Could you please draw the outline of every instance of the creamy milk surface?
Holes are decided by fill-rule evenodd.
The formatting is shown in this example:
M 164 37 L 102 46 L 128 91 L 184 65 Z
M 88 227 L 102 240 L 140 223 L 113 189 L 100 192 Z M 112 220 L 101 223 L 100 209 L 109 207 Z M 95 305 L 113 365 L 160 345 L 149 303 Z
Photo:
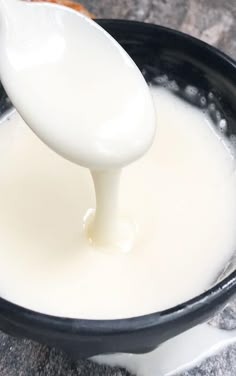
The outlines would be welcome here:
M 235 195 L 236 188 L 235 161 L 220 135 L 216 133 L 210 120 L 200 111 L 187 104 L 163 89 L 153 88 L 152 93 L 157 111 L 158 134 L 149 152 L 140 160 L 123 169 L 120 187 L 120 205 L 117 209 L 121 218 L 130 218 L 135 231 L 132 247 L 128 252 L 109 252 L 109 247 L 99 249 L 89 242 L 87 234 L 90 213 L 95 207 L 95 194 L 89 170 L 65 160 L 42 143 L 26 125 L 17 113 L 13 114 L 0 125 L 0 233 L 1 237 L 0 258 L 0 295 L 8 300 L 37 311 L 59 316 L 96 319 L 110 319 L 136 316 L 168 308 L 191 298 L 207 289 L 216 279 L 235 249 L 236 204 Z

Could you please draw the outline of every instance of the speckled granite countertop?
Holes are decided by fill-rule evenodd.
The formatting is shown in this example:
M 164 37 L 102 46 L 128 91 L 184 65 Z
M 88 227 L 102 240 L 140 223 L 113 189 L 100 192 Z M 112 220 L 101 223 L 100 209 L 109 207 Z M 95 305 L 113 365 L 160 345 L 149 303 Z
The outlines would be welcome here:
M 221 49 L 236 59 L 236 0 L 230 0 L 80 0 L 96 17 L 111 18 L 122 18 L 146 21 L 172 27 L 193 35 Z M 0 332 L 0 376 L 126 376 L 130 375 L 124 370 L 113 369 L 96 365 L 89 361 L 72 362 L 63 354 L 54 349 L 34 343 L 28 340 L 15 339 Z M 236 376 L 236 342 L 217 354 L 205 360 L 197 367 L 176 376 Z M 213 324 L 228 330 L 236 327 L 236 302 L 232 301 L 224 311 L 213 320 Z

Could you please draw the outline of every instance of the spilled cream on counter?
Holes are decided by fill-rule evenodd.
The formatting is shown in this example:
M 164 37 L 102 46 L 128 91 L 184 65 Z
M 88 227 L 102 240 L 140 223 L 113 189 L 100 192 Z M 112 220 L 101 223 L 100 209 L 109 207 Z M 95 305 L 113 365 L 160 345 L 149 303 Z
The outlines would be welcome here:
M 212 284 L 236 248 L 235 230 L 236 222 L 236 184 L 235 161 L 208 118 L 200 111 L 187 104 L 163 89 L 153 88 L 152 92 L 158 116 L 158 134 L 149 152 L 141 159 L 123 170 L 120 189 L 120 216 L 134 219 L 136 228 L 135 241 L 131 252 L 99 252 L 87 239 L 83 226 L 85 213 L 95 207 L 95 195 L 89 170 L 78 166 L 60 157 L 39 140 L 25 124 L 16 112 L 0 125 L 0 234 L 1 238 L 0 257 L 0 295 L 8 300 L 37 311 L 59 316 L 100 319 L 112 319 L 141 315 L 174 306 L 202 292 Z
M 196 373 L 195 368 L 199 367 L 205 369 L 206 363 L 210 362 L 208 366 L 212 373 L 218 367 L 219 363 L 214 359 L 222 359 L 224 352 L 230 352 L 230 346 L 236 346 L 236 330 L 222 330 L 211 326 L 207 324 L 201 324 L 169 340 L 153 351 L 146 354 L 123 354 L 101 355 L 93 358 L 92 360 L 101 364 L 125 368 L 133 375 L 140 376 L 174 376 L 187 375 Z M 213 361 L 209 361 L 211 357 Z

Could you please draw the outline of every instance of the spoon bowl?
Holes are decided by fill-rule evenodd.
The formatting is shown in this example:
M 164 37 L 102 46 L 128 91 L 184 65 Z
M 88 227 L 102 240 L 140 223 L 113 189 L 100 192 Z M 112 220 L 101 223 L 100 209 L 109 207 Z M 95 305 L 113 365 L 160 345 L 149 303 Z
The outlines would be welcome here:
M 16 109 L 29 127 L 52 149 L 70 161 L 93 170 L 103 170 L 123 167 L 141 157 L 149 148 L 153 140 L 156 126 L 154 105 L 147 85 L 135 63 L 116 41 L 107 32 L 91 19 L 68 7 L 46 2 L 28 2 L 17 0 L 0 0 L 0 74 L 3 85 Z

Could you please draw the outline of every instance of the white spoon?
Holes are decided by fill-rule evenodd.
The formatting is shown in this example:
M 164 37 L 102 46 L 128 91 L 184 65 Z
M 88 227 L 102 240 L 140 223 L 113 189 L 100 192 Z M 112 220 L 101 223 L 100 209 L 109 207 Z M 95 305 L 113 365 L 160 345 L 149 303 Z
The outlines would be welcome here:
M 15 0 L 0 0 L 0 74 L 1 80 L 12 102 L 25 121 L 40 138 L 58 153 L 70 160 L 93 170 L 120 167 L 129 163 L 142 156 L 149 147 L 153 139 L 155 130 L 155 118 L 153 105 L 147 84 L 133 61 L 116 41 L 105 31 L 92 20 L 75 11 L 63 6 L 46 3 L 32 3 Z

